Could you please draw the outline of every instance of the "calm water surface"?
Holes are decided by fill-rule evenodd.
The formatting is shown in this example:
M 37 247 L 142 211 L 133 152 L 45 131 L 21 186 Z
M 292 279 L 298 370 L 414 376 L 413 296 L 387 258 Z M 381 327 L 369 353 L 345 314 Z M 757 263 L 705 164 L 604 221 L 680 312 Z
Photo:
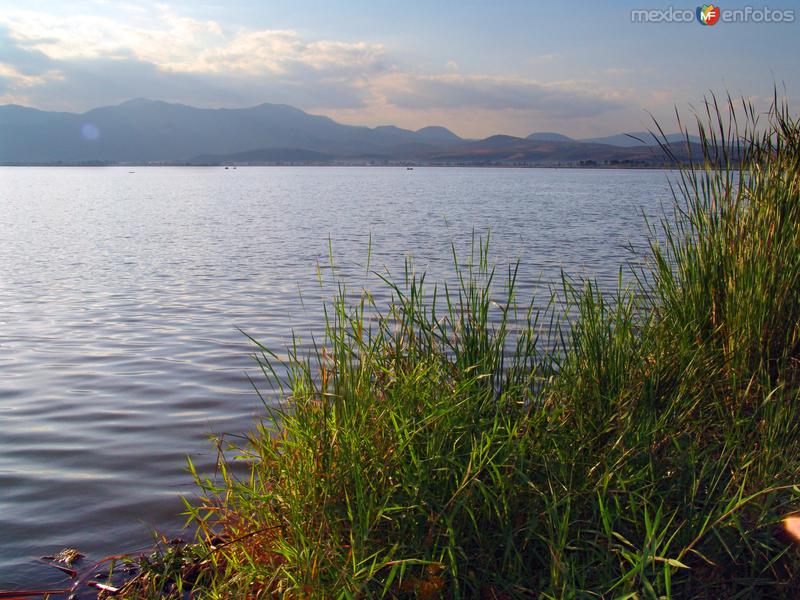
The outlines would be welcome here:
M 532 295 L 563 269 L 614 286 L 621 263 L 632 258 L 630 247 L 642 249 L 646 231 L 641 211 L 656 217 L 669 196 L 665 172 L 638 170 L 316 168 L 0 168 L 0 588 L 64 581 L 37 558 L 73 544 L 95 558 L 148 545 L 154 528 L 172 535 L 180 531 L 181 496 L 194 493 L 184 458 L 190 454 L 202 470 L 212 469 L 214 457 L 208 434 L 247 431 L 258 416 L 260 403 L 247 378 L 259 376 L 240 328 L 274 348 L 284 347 L 293 330 L 306 335 L 321 328 L 322 301 L 331 291 L 317 282 L 317 264 L 327 276 L 329 238 L 341 276 L 353 286 L 380 290 L 364 269 L 371 237 L 372 266 L 399 274 L 408 255 L 435 280 L 449 275 L 451 242 L 465 249 L 472 234 L 492 230 L 492 255 L 499 265 L 521 258 L 521 292 Z

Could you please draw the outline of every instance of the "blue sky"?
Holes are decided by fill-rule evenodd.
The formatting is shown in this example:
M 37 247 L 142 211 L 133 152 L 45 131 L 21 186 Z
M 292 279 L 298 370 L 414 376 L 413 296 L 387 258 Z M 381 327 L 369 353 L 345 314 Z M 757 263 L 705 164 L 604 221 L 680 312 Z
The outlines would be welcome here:
M 533 131 L 554 131 L 584 137 L 648 128 L 650 113 L 671 123 L 674 105 L 686 111 L 710 90 L 746 96 L 762 106 L 771 95 L 773 82 L 784 85 L 795 107 L 800 99 L 800 7 L 788 2 L 751 3 L 750 7 L 796 10 L 794 23 L 719 23 L 710 27 L 696 23 L 633 23 L 630 10 L 664 8 L 670 4 L 621 2 L 447 1 L 284 1 L 170 2 L 89 0 L 8 2 L 0 0 L 0 103 L 17 103 L 45 109 L 79 111 L 139 96 L 211 107 L 281 102 L 352 124 L 394 124 L 411 128 L 442 124 L 463 135 L 476 137 L 498 132 L 524 136 Z M 672 3 L 673 8 L 695 10 L 696 4 Z M 722 4 L 723 11 L 747 5 Z

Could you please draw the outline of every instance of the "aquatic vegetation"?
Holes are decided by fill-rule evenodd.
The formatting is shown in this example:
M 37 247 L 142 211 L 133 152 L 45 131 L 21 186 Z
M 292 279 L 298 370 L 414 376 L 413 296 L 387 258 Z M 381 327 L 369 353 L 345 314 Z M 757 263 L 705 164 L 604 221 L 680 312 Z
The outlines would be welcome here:
M 66 565 L 67 567 L 71 567 L 74 563 L 84 557 L 84 554 L 77 549 L 68 547 L 63 549 L 54 555 L 42 557 L 45 560 L 49 560 Z
M 200 528 L 197 545 L 147 565 L 148 585 L 127 587 L 127 596 L 164 597 L 152 573 L 160 572 L 179 595 L 189 585 L 197 598 L 284 596 L 290 598 L 411 597 L 795 598 L 800 584 L 800 555 L 791 534 L 792 514 L 800 509 L 800 263 L 800 124 L 777 97 L 769 114 L 759 116 L 750 104 L 710 100 L 698 120 L 703 154 L 681 169 L 675 188 L 674 214 L 654 225 L 648 265 L 635 270 L 633 283 L 608 294 L 592 283 L 565 279 L 555 299 L 542 306 L 517 299 L 514 265 L 499 271 L 491 266 L 487 244 L 479 242 L 465 265 L 453 257 L 459 285 L 436 287 L 409 269 L 401 282 L 387 280 L 394 297 L 389 307 L 378 306 L 366 292 L 355 303 L 345 287 L 326 309 L 327 334 L 309 357 L 292 347 L 283 361 L 270 349 L 258 346 L 260 365 L 285 402 L 280 407 L 266 406 L 267 415 L 245 443 L 220 453 L 219 478 L 198 480 L 202 498 L 186 504 L 191 521 Z M 247 464 L 247 476 L 236 476 L 234 462 Z

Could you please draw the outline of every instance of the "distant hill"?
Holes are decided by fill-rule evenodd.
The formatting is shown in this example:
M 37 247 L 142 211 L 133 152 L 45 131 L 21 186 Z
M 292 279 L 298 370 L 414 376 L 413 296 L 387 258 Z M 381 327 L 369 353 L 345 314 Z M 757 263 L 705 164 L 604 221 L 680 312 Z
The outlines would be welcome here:
M 651 132 L 632 132 L 597 138 L 583 139 L 582 142 L 589 143 L 597 143 L 623 147 L 650 146 L 658 146 L 658 140 L 663 141 L 660 135 L 656 138 Z M 685 135 L 678 133 L 666 134 L 666 138 L 671 144 L 678 143 L 683 143 L 685 140 Z M 700 139 L 696 136 L 690 136 L 691 143 L 699 143 Z
M 81 114 L 45 111 L 14 105 L 0 106 L 0 164 L 160 163 L 175 164 L 374 163 L 571 165 L 659 165 L 664 163 L 663 153 L 623 135 L 580 141 L 552 132 L 533 133 L 526 138 L 504 135 L 493 135 L 481 140 L 465 140 L 443 126 L 428 126 L 415 131 L 388 125 L 373 128 L 340 124 L 325 116 L 312 115 L 288 105 L 266 103 L 243 109 L 207 109 L 136 98 L 118 105 L 98 108 Z
M 435 138 L 440 144 L 446 136 L 448 142 L 457 142 L 461 139 L 442 127 L 416 132 L 391 126 L 371 128 L 340 124 L 327 117 L 312 115 L 287 105 L 265 104 L 243 109 L 204 109 L 156 101 L 137 99 L 117 105 L 95 109 L 82 114 L 48 112 L 12 105 L 0 106 L 0 162 L 57 162 L 105 161 L 132 162 L 184 161 L 202 154 L 221 155 L 266 148 L 301 149 L 344 157 L 369 154 L 385 154 L 388 148 L 410 143 L 428 143 Z
M 551 165 L 568 165 L 597 166 L 601 165 L 620 166 L 662 166 L 668 162 L 661 148 L 646 147 L 621 147 L 602 144 L 593 144 L 575 141 L 541 141 L 505 136 L 493 136 L 482 140 L 463 144 L 426 157 L 432 162 L 439 162 L 463 164 L 498 163 Z M 683 157 L 686 153 L 675 145 L 672 149 L 678 157 Z
M 533 141 L 547 141 L 566 142 L 570 142 L 574 141 L 573 138 L 557 133 L 553 132 L 537 132 L 529 135 L 526 139 Z
M 428 126 L 417 130 L 416 134 L 420 137 L 430 142 L 449 143 L 456 143 L 463 142 L 464 140 L 445 127 L 437 126 Z
M 529 135 L 526 139 L 533 141 L 574 142 L 576 141 L 584 143 L 603 144 L 621 147 L 652 146 L 658 146 L 658 142 L 651 132 L 636 132 L 616 134 L 610 136 L 577 140 L 559 133 L 551 132 L 537 132 Z M 678 133 L 666 134 L 666 139 L 671 144 L 685 142 L 685 135 Z M 696 136 L 690 136 L 692 143 L 699 143 L 700 139 Z M 658 140 L 663 141 L 659 135 Z

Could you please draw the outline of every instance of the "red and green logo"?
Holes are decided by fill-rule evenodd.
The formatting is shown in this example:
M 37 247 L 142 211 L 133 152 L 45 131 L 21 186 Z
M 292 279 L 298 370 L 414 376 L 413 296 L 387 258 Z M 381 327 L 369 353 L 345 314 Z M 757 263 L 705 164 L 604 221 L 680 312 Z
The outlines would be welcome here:
M 697 7 L 696 12 L 697 20 L 703 25 L 710 26 L 716 24 L 720 17 L 720 11 L 719 7 L 712 4 L 710 4 Z

